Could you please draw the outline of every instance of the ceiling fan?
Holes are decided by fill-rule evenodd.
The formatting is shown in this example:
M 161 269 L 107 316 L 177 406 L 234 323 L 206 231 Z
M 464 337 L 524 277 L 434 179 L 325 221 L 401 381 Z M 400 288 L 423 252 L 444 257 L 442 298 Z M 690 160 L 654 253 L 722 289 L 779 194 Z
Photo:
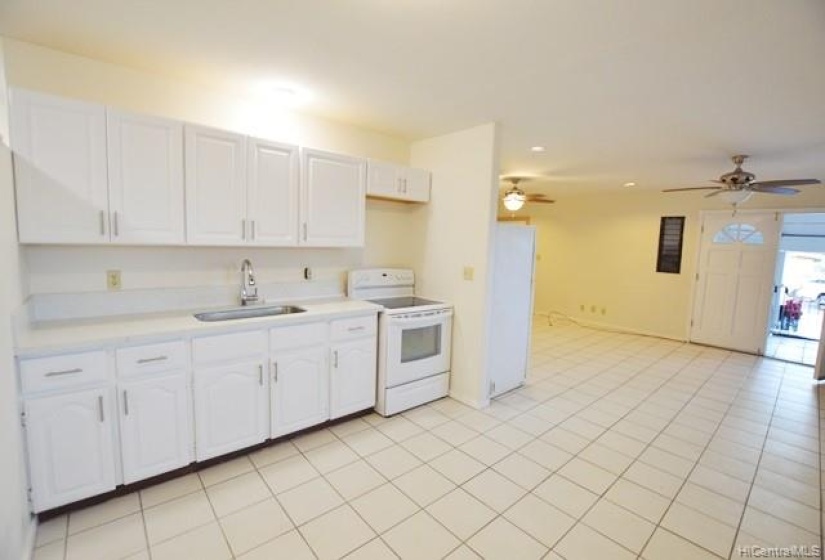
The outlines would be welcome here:
M 736 167 L 733 171 L 721 175 L 718 180 L 712 180 L 720 186 L 693 187 L 666 189 L 662 192 L 675 192 L 699 190 L 712 190 L 704 197 L 712 197 L 725 193 L 729 201 L 734 205 L 742 203 L 754 193 L 761 193 L 788 196 L 794 195 L 801 192 L 793 186 L 813 185 L 822 184 L 819 179 L 793 179 L 762 181 L 756 181 L 755 175 L 742 169 L 741 167 L 748 155 L 736 155 L 731 158 Z
M 506 208 L 511 211 L 519 210 L 525 202 L 551 204 L 556 201 L 546 198 L 546 195 L 539 193 L 531 194 L 527 194 L 518 187 L 519 183 L 529 179 L 528 177 L 513 176 L 501 178 L 506 182 L 510 184 L 510 187 L 503 196 L 503 203 Z

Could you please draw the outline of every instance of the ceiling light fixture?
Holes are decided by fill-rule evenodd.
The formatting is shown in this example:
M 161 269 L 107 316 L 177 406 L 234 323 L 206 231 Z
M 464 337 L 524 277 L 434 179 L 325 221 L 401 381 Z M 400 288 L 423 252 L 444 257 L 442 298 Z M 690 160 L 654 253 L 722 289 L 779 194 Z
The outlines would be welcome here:
M 632 187 L 636 186 L 636 183 L 634 182 L 627 182 L 623 184 L 623 187 Z
M 269 81 L 261 84 L 259 90 L 264 97 L 268 102 L 281 107 L 293 108 L 305 105 L 311 100 L 312 96 L 308 90 L 290 83 Z
M 728 190 L 721 193 L 721 198 L 729 204 L 733 205 L 734 207 L 744 203 L 753 195 L 753 191 L 742 189 L 737 190 Z
M 510 211 L 517 211 L 524 205 L 526 198 L 526 194 L 515 186 L 505 194 L 503 198 L 503 203 L 506 209 Z
M 545 152 L 546 148 L 543 146 L 538 146 L 538 145 L 530 148 L 531 151 L 535 153 L 541 153 Z

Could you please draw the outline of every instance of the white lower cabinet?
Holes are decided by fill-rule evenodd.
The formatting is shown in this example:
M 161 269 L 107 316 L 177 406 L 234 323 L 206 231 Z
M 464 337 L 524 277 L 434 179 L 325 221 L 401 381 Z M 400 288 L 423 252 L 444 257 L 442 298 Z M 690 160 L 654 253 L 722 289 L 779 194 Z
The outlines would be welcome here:
M 274 355 L 272 362 L 271 405 L 271 434 L 273 438 L 303 429 L 326 421 L 329 417 L 329 375 L 326 346 L 317 346 Z
M 196 459 L 201 461 L 262 442 L 268 438 L 269 395 L 264 367 L 261 362 L 249 362 L 194 370 L 194 393 L 196 436 Z
M 376 400 L 376 365 L 377 355 L 376 340 L 374 336 L 354 341 L 334 344 L 331 346 L 332 364 L 330 372 L 330 418 L 336 418 L 373 407 Z
M 38 512 L 79 500 L 114 489 L 116 484 L 114 433 L 114 416 L 110 389 L 100 388 L 38 398 L 30 398 L 25 401 L 26 430 L 34 511 Z
M 193 442 L 189 386 L 184 371 L 175 374 L 123 383 L 119 386 L 121 450 L 124 478 L 124 484 L 144 479 L 185 466 L 193 460 Z

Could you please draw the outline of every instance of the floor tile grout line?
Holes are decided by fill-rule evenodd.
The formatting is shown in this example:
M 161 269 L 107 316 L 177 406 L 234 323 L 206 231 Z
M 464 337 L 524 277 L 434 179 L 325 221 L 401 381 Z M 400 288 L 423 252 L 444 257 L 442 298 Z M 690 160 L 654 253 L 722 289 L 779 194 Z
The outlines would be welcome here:
M 776 391 L 776 395 L 765 437 L 765 441 L 759 455 L 754 473 L 753 481 L 749 489 L 744 505 L 742 514 L 734 536 L 734 540 L 728 556 L 729 560 L 733 558 L 733 554 L 740 535 L 743 521 L 746 514 L 753 488 L 756 484 L 756 480 L 759 474 L 759 470 L 762 459 L 770 432 L 770 429 L 774 419 L 778 403 L 780 402 L 782 390 L 788 370 L 783 366 L 781 377 Z M 821 501 L 821 493 L 820 496 L 820 511 L 822 506 Z M 820 530 L 820 540 L 821 538 L 821 528 Z M 787 523 L 791 523 L 784 520 Z
M 662 428 L 658 432 L 657 436 L 662 434 L 674 421 L 678 416 L 679 413 L 685 409 L 688 405 L 695 397 L 698 392 L 701 391 L 704 386 L 714 378 L 712 374 L 706 378 L 704 382 L 700 385 L 694 389 L 693 393 L 690 399 L 687 400 L 680 408 L 668 423 Z M 639 553 L 632 551 L 634 554 L 641 555 L 648 544 L 653 535 L 661 526 L 661 522 L 664 518 L 666 516 L 667 512 L 672 505 L 675 501 L 678 494 L 678 490 L 677 492 L 672 498 L 664 496 L 670 501 L 668 506 L 661 516 L 659 520 L 655 525 L 654 530 L 645 542 L 641 549 Z M 646 401 L 662 387 L 663 387 L 671 380 L 675 377 L 693 362 L 695 358 L 688 362 L 679 370 L 678 370 L 672 375 L 663 383 L 654 392 L 626 414 L 625 416 L 629 415 Z M 621 479 L 624 473 L 626 472 L 632 467 L 633 463 L 631 463 L 628 467 L 627 466 L 610 485 L 600 496 L 600 499 L 606 496 L 606 495 L 615 484 L 617 480 Z M 645 447 L 634 460 L 634 463 L 640 459 L 637 458 L 643 454 L 649 447 L 653 446 L 653 442 L 656 438 L 655 437 L 649 441 L 645 443 Z M 589 507 L 581 517 L 579 522 L 584 522 L 585 524 L 584 519 L 589 512 L 594 508 L 598 501 Z M 718 371 L 724 362 L 724 360 L 718 364 L 714 371 Z M 685 478 L 680 489 L 686 482 L 688 478 Z M 657 470 L 662 470 L 655 467 L 647 465 Z M 708 550 L 700 545 L 696 545 L 705 550 Z M 698 465 L 698 458 L 694 465 L 693 469 L 697 463 Z M 691 346 L 686 343 L 682 346 Z M 602 534 L 604 534 L 596 529 L 593 529 Z M 603 535 L 607 538 L 611 538 L 606 535 Z M 560 542 L 564 537 L 558 541 Z M 642 462 L 646 465 L 647 463 Z M 689 540 L 688 538 L 684 540 Z M 618 419 L 617 424 L 619 420 Z M 581 459 L 586 460 L 587 459 Z
M 149 560 L 152 560 L 153 555 L 150 544 L 143 505 L 143 498 L 139 491 L 138 493 L 137 491 L 140 508 L 140 511 L 144 536 L 146 544 L 147 555 L 149 556 Z
M 663 387 L 672 379 L 681 372 L 691 363 L 694 361 L 695 358 L 685 364 L 679 369 L 673 372 L 673 374 L 656 387 L 656 389 L 650 392 L 647 397 L 641 401 L 635 406 L 630 409 L 622 416 L 613 422 L 605 431 L 607 431 L 634 411 Z M 621 478 L 623 473 L 627 471 L 632 465 L 632 463 L 622 471 L 622 473 L 615 477 L 614 481 L 599 495 L 599 499 L 595 502 L 577 519 L 575 524 L 565 531 L 563 535 L 556 540 L 556 545 L 564 540 L 565 537 L 575 528 L 578 523 L 582 523 L 584 518 L 592 509 L 606 494 L 615 483 L 615 482 Z M 649 363 L 632 375 L 617 387 L 617 388 L 625 385 L 642 374 L 655 365 L 674 353 L 684 348 L 688 344 L 682 344 L 675 348 L 674 348 L 663 355 L 658 357 L 655 361 Z M 579 456 L 582 451 L 597 441 L 595 439 L 576 454 L 571 454 L 571 458 L 566 461 L 545 478 L 540 484 L 549 479 L 552 475 L 557 474 L 566 480 L 570 480 L 562 474 L 560 472 L 562 468 Z M 622 544 L 617 542 L 608 536 L 601 533 L 602 532 L 597 531 L 612 542 L 634 554 L 639 554 L 627 548 Z M 596 374 L 581 382 L 571 387 L 566 391 L 563 394 L 574 389 L 580 385 L 589 381 L 598 374 Z M 600 400 L 606 397 L 602 397 L 595 400 L 585 407 L 586 408 L 591 406 Z M 648 448 L 653 440 L 651 440 L 645 444 L 644 450 Z M 701 388 L 711 378 L 709 377 L 701 386 L 696 389 L 696 391 L 700 390 Z M 624 357 L 626 358 L 618 363 L 626 361 L 634 356 L 632 355 Z M 583 458 L 580 459 L 590 464 L 594 464 Z M 680 409 L 681 411 L 687 404 L 688 400 Z M 578 413 L 578 411 L 566 419 L 566 420 Z M 580 486 L 574 481 L 569 481 Z M 550 549 L 551 550 L 555 549 L 555 545 Z M 592 493 L 592 490 L 586 489 L 587 490 Z M 665 429 L 664 427 L 659 433 Z M 509 510 L 509 507 L 505 512 Z

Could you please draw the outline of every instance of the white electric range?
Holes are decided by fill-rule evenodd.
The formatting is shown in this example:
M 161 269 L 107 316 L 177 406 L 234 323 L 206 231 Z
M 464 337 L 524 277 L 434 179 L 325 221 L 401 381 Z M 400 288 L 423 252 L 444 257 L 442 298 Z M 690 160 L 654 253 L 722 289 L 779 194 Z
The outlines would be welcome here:
M 449 304 L 415 296 L 415 274 L 410 269 L 362 269 L 350 271 L 348 277 L 348 294 L 351 298 L 371 301 L 384 307 L 379 316 L 378 379 L 376 411 L 385 417 L 448 395 L 451 351 L 451 335 L 453 307 Z

